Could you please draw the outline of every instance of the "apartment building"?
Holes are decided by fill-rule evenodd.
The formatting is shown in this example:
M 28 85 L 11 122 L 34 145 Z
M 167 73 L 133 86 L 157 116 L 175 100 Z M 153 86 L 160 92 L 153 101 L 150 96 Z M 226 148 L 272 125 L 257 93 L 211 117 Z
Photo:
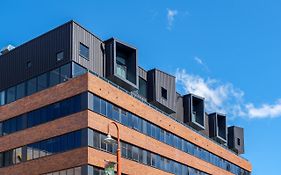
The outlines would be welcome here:
M 17 47 L 8 46 L 2 49 L 0 57 L 0 175 L 102 175 L 107 161 L 116 162 L 116 145 L 104 143 L 108 130 L 108 126 L 112 127 L 111 134 L 116 140 L 117 132 L 110 124 L 113 120 L 120 127 L 122 174 L 135 175 L 233 175 L 250 175 L 252 170 L 251 162 L 241 157 L 244 152 L 244 132 L 243 128 L 236 126 L 227 127 L 227 115 L 216 112 L 210 113 L 205 112 L 204 98 L 193 94 L 181 94 L 176 91 L 175 77 L 158 69 L 146 70 L 138 65 L 138 56 L 136 48 L 114 38 L 103 41 L 74 21 L 70 21 L 58 27 Z

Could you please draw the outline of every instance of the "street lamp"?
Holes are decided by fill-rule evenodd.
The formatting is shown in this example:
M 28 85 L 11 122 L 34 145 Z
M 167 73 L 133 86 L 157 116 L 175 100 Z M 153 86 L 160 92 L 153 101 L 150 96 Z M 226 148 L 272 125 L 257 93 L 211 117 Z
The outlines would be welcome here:
M 121 156 L 120 141 L 120 135 L 119 128 L 116 122 L 112 122 L 108 124 L 108 133 L 106 138 L 104 139 L 104 143 L 111 144 L 115 144 L 116 142 L 116 140 L 113 139 L 110 134 L 110 124 L 116 125 L 114 126 L 117 128 L 117 175 L 121 175 Z

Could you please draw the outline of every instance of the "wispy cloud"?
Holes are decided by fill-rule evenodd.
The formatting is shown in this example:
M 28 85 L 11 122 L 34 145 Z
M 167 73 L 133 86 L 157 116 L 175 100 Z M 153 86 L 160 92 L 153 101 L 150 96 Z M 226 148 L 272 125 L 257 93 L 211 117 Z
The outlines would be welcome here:
M 215 111 L 227 114 L 232 118 L 237 117 L 260 118 L 268 118 L 281 117 L 281 99 L 276 102 L 276 103 L 272 105 L 268 104 L 265 104 L 260 107 L 256 107 L 253 103 L 246 103 L 244 100 L 244 92 L 238 88 L 234 87 L 233 83 L 225 83 L 218 80 L 209 78 L 205 79 L 197 75 L 189 74 L 186 70 L 182 69 L 178 69 L 176 72 L 176 80 L 178 85 L 182 86 L 185 93 L 192 93 L 204 97 L 206 105 L 207 112 L 213 112 Z
M 250 118 L 273 118 L 280 117 L 281 115 L 281 99 L 279 99 L 276 103 L 272 105 L 268 104 L 264 104 L 259 107 L 255 107 L 255 105 L 251 103 L 246 105 L 246 108 L 248 112 Z
M 209 69 L 206 63 L 200 58 L 196 56 L 195 55 L 194 59 L 198 64 L 202 66 L 205 71 L 209 72 Z
M 167 16 L 168 26 L 168 30 L 171 30 L 172 29 L 175 18 L 175 17 L 178 13 L 178 11 L 177 10 L 167 9 Z

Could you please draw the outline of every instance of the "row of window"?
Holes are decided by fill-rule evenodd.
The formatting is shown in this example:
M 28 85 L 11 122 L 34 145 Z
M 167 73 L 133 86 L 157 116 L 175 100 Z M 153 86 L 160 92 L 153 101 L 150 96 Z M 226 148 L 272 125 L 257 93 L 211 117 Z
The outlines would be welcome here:
M 84 130 L 85 131 L 83 137 L 82 136 L 83 130 L 78 130 L 78 131 L 73 132 L 45 140 L 41 141 L 31 144 L 18 148 L 0 153 L 0 167 L 4 167 L 12 165 L 17 164 L 24 161 L 31 160 L 62 152 L 67 151 L 87 145 L 87 130 Z
M 44 174 L 42 175 L 82 175 L 82 168 L 80 167 L 75 167 L 77 168 L 72 168 L 65 170 L 63 170 L 55 172 Z
M 77 148 L 88 145 L 87 144 L 85 140 L 84 142 L 82 136 L 82 131 L 81 130 L 73 132 L 67 134 L 49 139 L 31 144 L 27 145 L 26 148 L 27 155 L 26 160 L 31 160 L 39 158 L 58 153 L 63 152 Z
M 35 110 L 15 117 L 7 120 L 0 123 L 0 136 L 10 134 L 15 132 L 18 131 L 45 123 L 59 118 L 70 115 L 83 110 L 87 109 L 87 93 L 83 93 L 78 95 L 77 95 L 61 101 Z
M 2 123 L 0 123 L 0 136 L 5 135 L 27 128 L 34 126 L 65 116 L 87 109 L 87 101 L 89 105 L 88 108 L 109 118 L 119 122 L 126 126 L 134 129 L 140 132 L 156 139 L 162 142 L 172 146 L 178 149 L 202 159 L 215 165 L 231 172 L 235 174 L 247 173 L 246 171 L 231 163 L 179 137 L 137 116 L 114 105 L 90 93 L 88 95 L 85 93 L 47 106 L 5 121 Z
M 104 100 L 97 96 L 90 93 L 89 98 L 89 108 L 95 112 L 103 115 L 124 125 L 156 139 L 157 140 L 167 144 L 176 148 L 206 161 L 214 165 L 224 169 L 238 175 L 243 174 L 249 174 L 249 172 L 228 161 L 221 158 L 208 151 L 203 149 L 192 143 L 175 135 L 172 133 L 161 128 L 150 122 L 145 120 L 140 117 L 133 114 L 116 106 L 111 103 Z
M 70 63 L 45 73 L 33 78 L 21 83 L 7 89 L 0 92 L 0 106 L 13 102 L 26 96 L 28 96 L 40 91 L 46 89 L 50 87 L 66 81 L 73 77 L 84 74 L 87 70 L 83 68 L 82 67 L 75 63 L 70 64 Z
M 160 169 L 164 171 L 172 173 L 178 175 L 207 175 L 206 173 L 202 172 L 199 171 L 195 169 L 174 161 L 170 159 L 163 157 L 157 154 L 151 152 L 130 144 L 123 142 L 121 142 L 121 149 L 122 157 L 150 166 L 156 168 Z M 114 146 L 103 143 L 103 141 L 106 137 L 107 136 L 96 131 L 90 129 L 88 130 L 89 134 L 89 146 L 91 146 L 97 149 L 105 151 L 112 153 L 116 153 L 116 145 L 114 145 Z M 91 140 L 92 137 L 92 142 Z
M 82 166 L 68 169 L 54 172 L 45 174 L 41 174 L 44 175 L 105 175 L 105 173 L 104 169 L 96 167 L 89 165 L 84 165 L 86 166 Z M 124 175 L 123 172 L 122 175 Z
M 91 129 L 84 129 L 73 132 L 52 138 L 34 143 L 18 148 L 0 153 L 0 167 L 4 167 L 20 163 L 20 162 L 25 161 L 31 160 L 43 157 L 50 155 L 67 151 L 77 148 L 85 146 L 89 146 L 105 151 L 112 153 L 116 153 L 116 145 L 105 144 L 103 141 L 106 137 L 105 135 L 95 131 Z M 122 149 L 122 157 L 132 160 L 169 172 L 179 175 L 184 175 L 188 174 L 195 175 L 205 175 L 206 173 L 201 172 L 187 166 L 153 153 L 145 150 L 133 145 L 121 141 Z M 97 172 L 93 170 L 93 174 L 97 174 Z M 91 172 L 92 167 L 91 169 L 87 172 Z

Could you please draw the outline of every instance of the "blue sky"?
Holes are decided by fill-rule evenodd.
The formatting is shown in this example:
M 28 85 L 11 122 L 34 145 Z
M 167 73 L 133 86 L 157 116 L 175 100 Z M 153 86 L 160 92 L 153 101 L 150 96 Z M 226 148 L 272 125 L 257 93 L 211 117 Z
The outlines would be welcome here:
M 107 39 L 113 36 L 138 48 L 139 58 L 139 64 L 146 69 L 157 67 L 177 76 L 178 90 L 182 93 L 192 92 L 205 97 L 208 111 L 220 111 L 228 114 L 230 125 L 238 125 L 245 128 L 246 152 L 244 156 L 252 162 L 254 170 L 253 175 L 278 175 L 281 153 L 279 146 L 281 142 L 278 138 L 281 124 L 281 84 L 279 76 L 281 75 L 281 1 L 277 0 L 268 1 L 264 0 L 190 0 L 174 1 L 170 0 L 154 1 L 149 0 L 135 1 L 77 1 L 71 0 L 27 1 L 19 0 L 17 1 L 1 1 L 0 20 L 0 47 L 10 44 L 17 46 L 69 20 L 73 19 L 84 26 L 102 39 Z

